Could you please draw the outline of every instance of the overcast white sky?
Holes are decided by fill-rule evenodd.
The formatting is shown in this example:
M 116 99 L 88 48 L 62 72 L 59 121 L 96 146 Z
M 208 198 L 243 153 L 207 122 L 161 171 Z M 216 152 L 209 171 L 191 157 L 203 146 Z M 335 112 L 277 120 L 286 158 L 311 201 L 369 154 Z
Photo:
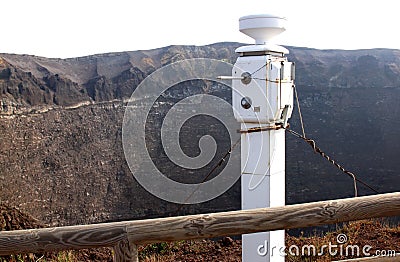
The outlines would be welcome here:
M 240 1 L 230 0 L 193 0 L 189 1 L 167 0 L 114 0 L 110 1 L 96 0 L 8 0 L 0 3 L 0 53 L 13 53 L 66 58 L 106 52 L 126 51 L 151 49 L 174 44 L 202 45 L 225 41 L 235 41 L 253 44 L 253 40 L 238 32 L 238 18 L 243 15 L 266 13 L 277 13 L 286 16 L 288 20 L 288 30 L 276 40 L 278 44 L 325 49 L 400 48 L 400 1 L 396 0 L 365 1 L 355 0 L 244 0 Z

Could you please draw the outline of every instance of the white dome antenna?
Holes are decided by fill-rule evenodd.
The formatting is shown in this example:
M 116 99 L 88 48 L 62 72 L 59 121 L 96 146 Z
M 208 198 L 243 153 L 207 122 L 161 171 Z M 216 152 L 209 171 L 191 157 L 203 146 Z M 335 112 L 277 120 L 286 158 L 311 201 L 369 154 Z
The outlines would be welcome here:
M 263 45 L 267 43 L 276 36 L 280 34 L 286 30 L 286 26 L 287 22 L 286 18 L 280 16 L 268 14 L 263 14 L 259 15 L 254 15 L 244 16 L 239 19 L 239 30 L 243 33 L 252 38 L 255 39 L 255 44 L 259 45 Z

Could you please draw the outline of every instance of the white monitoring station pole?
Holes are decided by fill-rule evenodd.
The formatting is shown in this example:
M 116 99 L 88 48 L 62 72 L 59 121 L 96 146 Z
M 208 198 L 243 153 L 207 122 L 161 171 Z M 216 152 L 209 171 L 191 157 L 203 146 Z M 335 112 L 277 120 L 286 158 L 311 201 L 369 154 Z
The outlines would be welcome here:
M 293 106 L 294 72 L 294 64 L 288 61 L 285 55 L 289 51 L 285 48 L 271 43 L 271 39 L 285 30 L 286 19 L 280 16 L 268 15 L 252 15 L 239 18 L 239 31 L 255 39 L 255 45 L 242 46 L 234 51 L 239 55 L 232 72 L 232 80 L 233 94 L 232 101 L 235 117 L 241 124 L 241 176 L 242 210 L 267 207 L 285 206 L 285 128 L 292 112 Z M 279 249 L 284 247 L 285 234 L 284 230 L 242 235 L 242 260 L 246 262 L 271 261 L 282 261 L 286 260 Z

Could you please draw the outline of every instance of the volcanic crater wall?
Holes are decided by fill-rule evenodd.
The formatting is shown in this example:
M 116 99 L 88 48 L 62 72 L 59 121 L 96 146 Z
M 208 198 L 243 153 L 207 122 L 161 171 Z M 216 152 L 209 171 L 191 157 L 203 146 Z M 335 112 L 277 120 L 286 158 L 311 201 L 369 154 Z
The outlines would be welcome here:
M 202 204 L 180 207 L 154 197 L 135 181 L 126 163 L 121 140 L 123 118 L 127 99 L 142 80 L 161 66 L 186 58 L 205 57 L 234 62 L 235 58 L 234 49 L 241 45 L 237 43 L 220 43 L 208 46 L 173 46 L 153 50 L 104 54 L 72 59 L 52 59 L 23 55 L 0 54 L 0 201 L 20 208 L 49 225 L 69 225 L 238 209 L 240 208 L 240 187 L 238 183 L 217 199 Z M 297 63 L 296 81 L 305 122 L 307 134 L 318 142 L 319 146 L 362 179 L 372 184 L 382 192 L 399 191 L 398 168 L 400 117 L 400 51 L 383 49 L 347 51 L 337 50 L 321 50 L 290 47 L 289 59 Z M 295 203 L 353 196 L 352 181 L 313 153 L 307 144 L 287 134 L 287 203 Z M 191 179 L 185 171 L 177 171 L 167 159 L 160 143 L 160 128 L 162 117 L 174 102 L 183 97 L 199 93 L 217 95 L 229 101 L 230 89 L 215 85 L 206 87 L 201 82 L 197 84 L 188 83 L 164 94 L 161 102 L 149 117 L 149 127 L 146 139 L 153 157 L 161 169 L 168 171 L 166 175 L 184 180 Z M 219 152 L 209 167 L 198 174 L 191 174 L 194 182 L 203 177 L 229 146 L 220 125 L 207 118 L 195 119 L 182 130 L 182 148 L 194 156 L 198 151 L 198 139 L 204 134 L 211 133 L 219 143 Z M 296 111 L 290 122 L 293 129 L 299 130 L 298 117 Z M 371 194 L 367 189 L 360 187 L 360 194 Z

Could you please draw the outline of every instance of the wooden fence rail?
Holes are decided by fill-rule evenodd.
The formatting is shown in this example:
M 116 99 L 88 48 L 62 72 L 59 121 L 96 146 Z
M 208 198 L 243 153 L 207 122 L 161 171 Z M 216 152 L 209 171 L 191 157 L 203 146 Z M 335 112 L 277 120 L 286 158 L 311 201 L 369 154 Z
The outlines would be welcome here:
M 278 207 L 205 214 L 142 220 L 86 225 L 0 232 L 0 255 L 73 249 L 93 248 L 106 246 L 114 247 L 114 260 L 119 261 L 137 261 L 136 252 L 136 245 L 157 242 L 208 238 L 276 230 L 314 226 L 372 218 L 396 216 L 400 216 L 400 192 L 379 195 L 292 205 Z
M 396 256 L 380 256 L 366 257 L 351 259 L 342 260 L 332 261 L 333 262 L 399 262 L 400 260 L 400 254 L 396 254 Z

